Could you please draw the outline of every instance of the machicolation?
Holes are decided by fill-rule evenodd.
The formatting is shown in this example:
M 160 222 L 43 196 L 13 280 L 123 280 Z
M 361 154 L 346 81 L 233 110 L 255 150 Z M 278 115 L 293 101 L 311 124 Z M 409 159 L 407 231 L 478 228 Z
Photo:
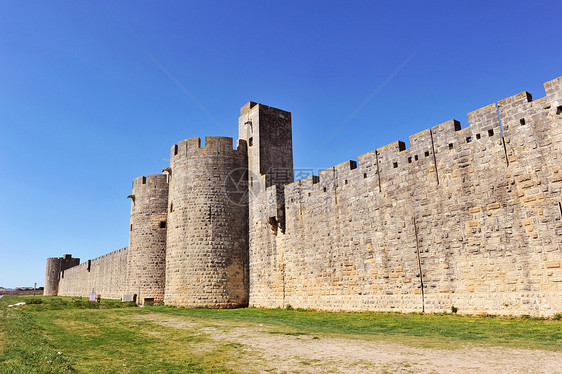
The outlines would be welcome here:
M 45 295 L 87 296 L 92 290 L 107 298 L 131 297 L 140 304 L 159 301 L 176 306 L 226 308 L 250 306 L 263 307 L 296 307 L 338 311 L 380 310 L 441 312 L 455 307 L 461 313 L 551 316 L 562 311 L 562 76 L 545 84 L 546 96 L 535 101 L 527 91 L 469 113 L 466 129 L 453 119 L 409 137 L 409 148 L 400 140 L 298 181 L 294 181 L 292 146 L 291 113 L 250 101 L 241 109 L 237 147 L 229 137 L 207 137 L 203 148 L 199 138 L 185 139 L 172 147 L 170 165 L 160 173 L 134 179 L 132 191 L 129 246 L 83 263 L 69 255 L 47 259 Z

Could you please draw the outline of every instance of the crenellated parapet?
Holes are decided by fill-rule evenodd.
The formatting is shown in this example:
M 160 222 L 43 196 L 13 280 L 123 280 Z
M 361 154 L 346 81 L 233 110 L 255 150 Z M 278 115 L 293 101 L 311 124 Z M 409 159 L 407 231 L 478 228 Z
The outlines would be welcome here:
M 318 183 L 310 184 L 310 193 L 321 191 L 340 188 L 351 182 L 372 184 L 382 192 L 384 188 L 397 183 L 406 186 L 409 174 L 422 168 L 429 174 L 431 179 L 435 181 L 435 186 L 439 185 L 439 169 L 453 167 L 459 160 L 459 153 L 471 152 L 476 147 L 492 142 L 497 149 L 503 149 L 502 130 L 498 115 L 498 110 L 495 103 L 468 114 L 468 126 L 463 129 L 460 122 L 453 119 L 420 132 L 409 137 L 409 148 L 403 141 L 396 141 L 359 156 L 358 162 L 350 161 L 319 172 Z M 498 157 L 506 157 L 503 151 Z
M 205 143 L 203 148 L 201 145 L 201 140 L 199 137 L 191 138 L 183 140 L 176 144 L 171 149 L 171 158 L 172 170 L 174 163 L 183 158 L 193 156 L 216 156 L 220 155 L 228 157 L 232 157 L 238 155 L 242 155 L 247 158 L 247 147 L 245 141 L 238 141 L 237 148 L 233 150 L 233 139 L 229 137 L 224 137 L 210 136 L 205 138 Z

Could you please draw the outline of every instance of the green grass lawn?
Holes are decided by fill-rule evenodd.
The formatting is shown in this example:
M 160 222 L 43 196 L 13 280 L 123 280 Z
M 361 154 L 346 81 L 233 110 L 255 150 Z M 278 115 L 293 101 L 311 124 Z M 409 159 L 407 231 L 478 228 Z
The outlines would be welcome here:
M 258 309 L 189 309 L 160 306 L 140 308 L 112 300 L 103 300 L 100 305 L 73 298 L 36 297 L 43 303 L 26 305 L 17 309 L 7 308 L 8 304 L 30 300 L 31 296 L 8 296 L 0 299 L 0 373 L 55 373 L 76 370 L 80 372 L 147 372 L 225 373 L 231 371 L 228 364 L 240 349 L 236 344 L 228 343 L 211 345 L 204 333 L 187 327 L 180 329 L 154 323 L 140 317 L 149 313 L 207 322 L 220 321 L 253 326 L 259 324 L 270 326 L 269 334 L 329 336 L 336 335 L 354 339 L 379 339 L 422 347 L 455 348 L 468 344 L 526 348 L 562 351 L 562 322 L 554 320 L 467 317 L 454 315 L 432 315 L 385 313 L 324 313 L 302 310 Z
M 458 347 L 462 342 L 536 349 L 562 350 L 562 322 L 552 320 L 479 317 L 472 317 L 449 314 L 408 314 L 375 312 L 367 313 L 321 313 L 313 311 L 270 309 L 189 309 L 164 307 L 166 313 L 209 319 L 234 320 L 292 327 L 301 332 L 339 334 L 367 336 L 420 337 L 419 343 L 432 343 L 441 342 L 438 347 Z M 405 339 L 415 344 L 416 339 Z

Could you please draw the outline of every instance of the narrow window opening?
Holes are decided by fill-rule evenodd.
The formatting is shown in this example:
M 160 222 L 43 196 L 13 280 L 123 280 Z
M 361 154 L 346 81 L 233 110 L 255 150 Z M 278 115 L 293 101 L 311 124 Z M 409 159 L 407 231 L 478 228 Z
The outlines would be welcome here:
M 90 272 L 91 266 L 91 260 L 88 260 L 87 271 Z
M 176 145 L 178 144 L 174 145 L 174 155 L 177 155 L 178 153 L 178 145 Z
M 468 143 L 472 142 L 472 137 L 467 137 L 466 140 L 467 144 Z
M 345 183 L 346 186 L 348 184 L 348 180 L 346 178 Z
M 412 163 L 412 157 L 408 157 L 408 163 Z
M 415 161 L 418 161 L 418 155 L 415 155 L 414 158 Z
M 142 178 L 142 184 L 146 184 L 146 178 L 144 175 Z
M 326 192 L 327 190 L 325 186 L 323 189 L 323 192 Z
M 217 150 L 219 154 L 220 152 L 221 140 L 219 138 L 218 143 L 218 149 Z
M 311 195 L 310 191 L 308 194 L 308 197 L 312 196 Z
M 157 178 L 154 178 L 154 186 L 157 187 Z
M 480 139 L 481 137 L 482 136 L 478 133 L 477 135 L 476 133 L 476 139 Z
M 275 235 L 277 235 L 278 231 L 278 223 L 276 219 L 276 217 L 270 217 L 268 221 L 268 224 L 269 222 L 271 228 Z
M 131 233 L 133 229 L 133 225 L 131 224 L 130 224 L 130 229 Z
M 173 212 L 173 203 L 171 203 L 170 206 L 169 211 L 170 213 Z
M 364 178 L 367 178 L 367 173 L 364 173 L 363 177 L 364 175 Z
M 562 204 L 560 201 L 559 203 L 559 207 L 561 216 L 562 216 Z
M 166 221 L 161 221 L 160 224 L 160 228 L 166 228 Z
M 426 156 L 424 157 L 429 157 L 430 153 L 429 151 L 425 151 L 424 155 Z
M 562 106 L 559 106 L 558 105 L 557 110 L 556 114 L 558 115 L 562 113 Z
M 449 149 L 453 149 L 453 143 L 449 143 Z
M 491 137 L 494 135 L 494 131 L 495 130 L 491 129 L 489 130 L 488 131 L 488 136 Z
M 520 125 L 522 125 L 522 126 L 526 124 L 525 119 L 523 118 L 521 119 L 520 120 Z
M 250 187 L 253 187 L 253 177 L 250 177 Z
M 394 162 L 393 165 L 394 168 L 397 168 L 398 166 L 398 162 Z
M 253 137 L 250 137 L 249 140 L 249 146 L 253 146 Z

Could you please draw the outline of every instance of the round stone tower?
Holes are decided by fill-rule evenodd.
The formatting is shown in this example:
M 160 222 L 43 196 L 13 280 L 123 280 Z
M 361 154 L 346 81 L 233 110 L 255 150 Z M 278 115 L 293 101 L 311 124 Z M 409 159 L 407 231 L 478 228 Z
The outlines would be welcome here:
M 155 302 L 164 300 L 166 260 L 166 234 L 167 228 L 168 174 L 158 174 L 134 179 L 132 188 L 131 203 L 130 228 L 129 243 L 127 259 L 127 292 L 136 296 L 137 303 L 142 304 L 146 302 Z
M 61 258 L 55 257 L 47 259 L 46 270 L 45 283 L 44 288 L 43 295 L 48 296 L 57 296 L 58 292 L 59 279 L 60 275 L 61 267 Z
M 171 305 L 194 307 L 228 308 L 248 306 L 248 215 L 247 194 L 247 147 L 245 141 L 241 141 L 237 150 L 233 150 L 232 138 L 222 137 L 205 137 L 205 147 L 201 149 L 201 140 L 197 138 L 187 139 L 171 148 L 171 173 L 168 208 L 167 250 L 165 303 Z

